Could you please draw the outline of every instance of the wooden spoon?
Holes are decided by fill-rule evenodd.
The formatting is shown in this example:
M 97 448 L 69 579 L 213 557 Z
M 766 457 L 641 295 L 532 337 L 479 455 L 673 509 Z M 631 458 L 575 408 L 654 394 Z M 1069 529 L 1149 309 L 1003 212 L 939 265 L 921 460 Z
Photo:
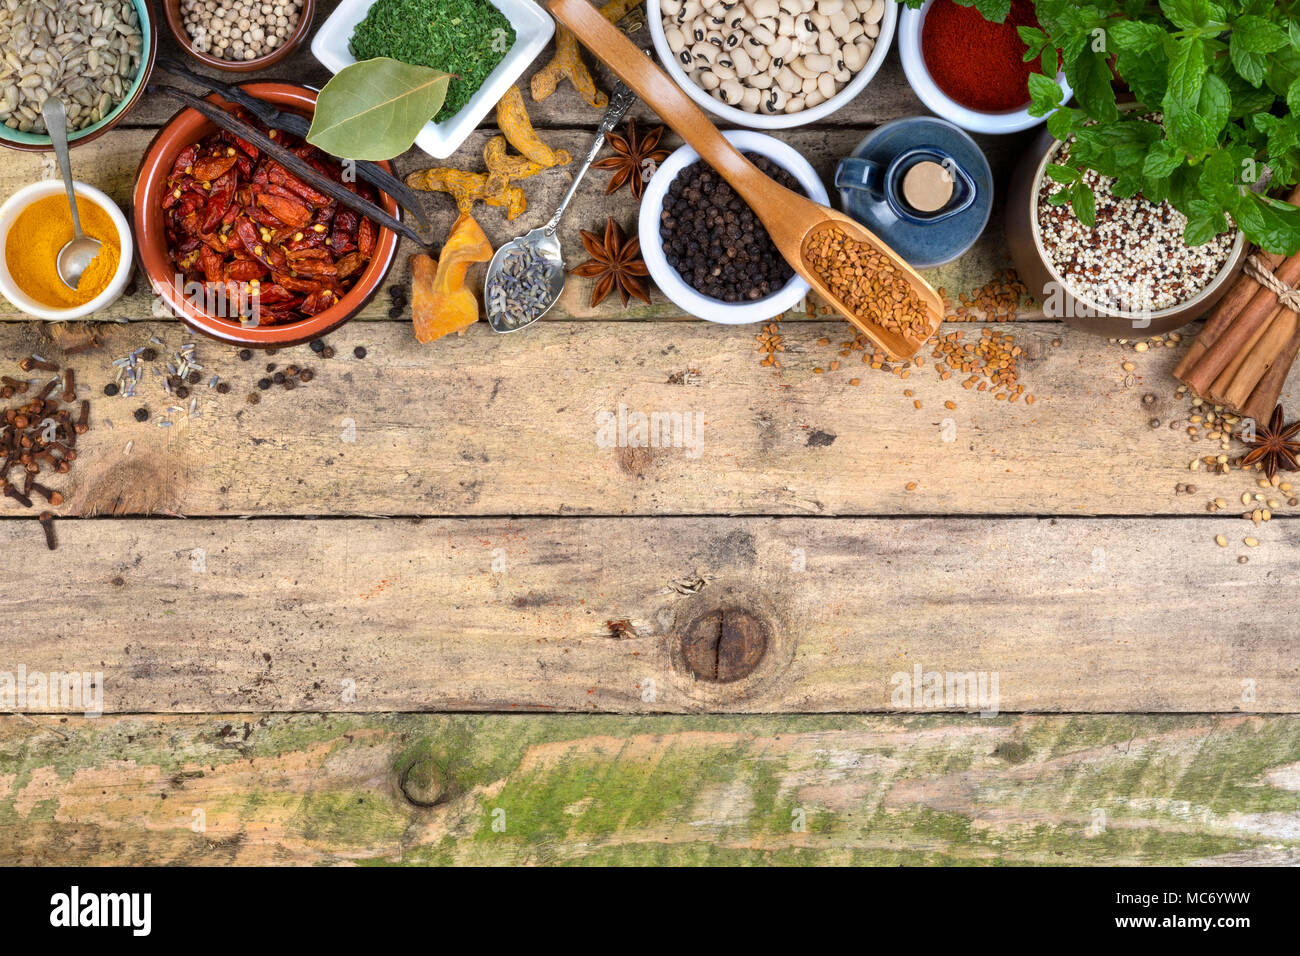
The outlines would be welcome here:
M 762 173 L 720 134 L 700 108 L 587 0 L 547 0 L 551 13 L 646 102 L 659 116 L 735 189 L 761 220 L 779 252 L 809 284 L 893 360 L 909 360 L 938 329 L 945 311 L 940 297 L 916 271 L 872 233 L 845 214 L 819 204 L 780 185 Z M 807 244 L 818 232 L 835 227 L 858 241 L 868 243 L 889 260 L 914 291 L 925 308 L 929 322 L 924 335 L 911 337 L 892 332 L 865 316 L 856 315 L 832 293 L 806 259 Z

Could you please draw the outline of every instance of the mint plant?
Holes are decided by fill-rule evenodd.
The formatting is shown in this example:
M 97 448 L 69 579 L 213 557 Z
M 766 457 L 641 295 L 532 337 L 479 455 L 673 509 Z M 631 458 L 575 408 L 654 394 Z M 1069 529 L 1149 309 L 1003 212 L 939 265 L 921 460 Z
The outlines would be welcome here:
M 1155 202 L 1166 200 L 1187 216 L 1186 242 L 1197 246 L 1230 228 L 1229 216 L 1251 241 L 1274 253 L 1291 255 L 1300 250 L 1300 209 L 1266 194 L 1284 192 L 1300 182 L 1300 94 L 1300 1 L 1284 0 L 1034 0 L 1041 29 L 1019 27 L 1028 62 L 1054 47 L 1078 105 L 1066 106 L 1053 76 L 1030 75 L 1031 114 L 1048 117 L 1048 129 L 1057 139 L 1075 138 L 1066 166 L 1054 165 L 1049 173 L 1062 187 L 1055 201 L 1069 201 L 1079 221 L 1092 226 L 1093 197 L 1078 173 L 1081 167 L 1115 179 L 1114 192 L 1122 197 L 1140 194 Z M 1005 20 L 1011 0 L 955 0 L 997 23 Z M 1137 104 L 1121 109 L 1124 92 Z M 921 0 L 905 0 L 909 6 L 920 6 Z

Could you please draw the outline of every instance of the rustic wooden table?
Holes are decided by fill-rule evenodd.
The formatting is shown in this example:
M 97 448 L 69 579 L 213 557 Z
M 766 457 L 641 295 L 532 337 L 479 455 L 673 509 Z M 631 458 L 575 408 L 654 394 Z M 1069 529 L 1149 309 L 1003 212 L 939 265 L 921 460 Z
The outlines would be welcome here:
M 1206 500 L 1257 492 L 1251 477 L 1187 471 L 1211 443 L 1189 441 L 1170 371 L 1182 348 L 1132 349 L 1070 330 L 1029 308 L 998 328 L 1022 347 L 1021 376 L 1037 403 L 1012 405 L 939 379 L 930 362 L 903 380 L 836 353 L 849 327 L 828 317 L 786 316 L 781 370 L 761 366 L 754 327 L 723 327 L 681 315 L 656 292 L 652 306 L 587 308 L 588 283 L 572 280 L 561 307 L 525 334 L 497 337 L 481 322 L 464 335 L 421 347 L 383 295 L 334 336 L 331 361 L 298 347 L 270 360 L 314 367 L 311 385 L 244 402 L 263 365 L 156 315 L 143 291 L 107 310 L 103 349 L 70 359 L 95 407 L 51 554 L 33 518 L 6 499 L 0 511 L 0 671 L 103 671 L 103 718 L 28 710 L 0 718 L 0 863 L 692 862 L 1071 863 L 1296 862 L 1300 845 L 1300 674 L 1293 641 L 1300 542 L 1291 508 L 1255 530 L 1234 511 L 1206 514 Z M 160 413 L 169 402 L 146 380 L 139 401 L 102 397 L 112 360 L 154 336 L 165 353 L 194 340 L 199 362 L 235 386 L 228 396 L 198 388 L 200 417 L 174 414 L 170 429 L 132 420 L 140 403 Z M 922 112 L 893 57 L 863 96 L 827 123 L 783 134 L 828 178 L 836 160 L 879 122 Z M 694 621 L 722 608 L 751 613 L 769 630 L 768 648 L 751 676 L 727 685 L 695 679 L 680 648 Z M 174 104 L 149 97 L 115 131 L 73 153 L 77 174 L 126 204 L 140 155 Z M 610 447 L 597 440 L 597 415 L 619 409 L 703 416 L 698 457 L 690 449 Z M 996 676 L 999 715 L 956 714 L 944 699 L 899 700 L 895 675 L 915 671 Z M 580 155 L 599 117 L 567 86 L 530 110 L 545 139 Z M 584 182 L 562 232 L 571 264 L 583 258 L 576 234 L 613 216 L 634 229 L 635 206 L 626 191 L 608 200 L 599 171 Z M 974 252 L 929 277 L 952 295 L 980 288 L 1007 265 L 997 217 Z M 475 211 L 494 244 L 543 222 L 570 181 L 564 169 L 525 182 L 530 209 L 512 224 L 496 209 Z M 5 363 L 35 351 L 61 360 L 66 333 L 5 310 L 0 335 Z M 56 171 L 49 156 L 8 153 L 0 167 L 0 196 Z M 327 76 L 304 49 L 270 75 L 319 85 Z M 1025 139 L 984 140 L 1002 180 Z M 425 206 L 443 236 L 454 215 L 448 198 L 429 194 Z M 489 124 L 454 159 L 476 169 Z M 402 174 L 433 163 L 414 150 L 397 163 Z M 407 283 L 406 249 L 388 282 Z M 983 324 L 949 323 L 973 341 Z

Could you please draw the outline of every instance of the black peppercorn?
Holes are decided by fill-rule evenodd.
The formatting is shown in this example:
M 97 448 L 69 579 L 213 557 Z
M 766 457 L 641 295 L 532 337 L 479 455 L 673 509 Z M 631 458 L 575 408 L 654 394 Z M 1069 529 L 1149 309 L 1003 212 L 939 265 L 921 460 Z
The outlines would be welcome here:
M 310 341 L 309 346 L 312 351 L 318 354 L 325 348 L 324 342 L 320 339 L 314 339 Z
M 216 391 L 220 394 L 225 394 L 230 393 L 231 387 L 228 383 L 222 382 L 216 385 Z
M 247 397 L 247 402 L 254 405 L 260 403 L 260 396 L 255 392 L 250 392 Z
M 313 379 L 314 375 L 313 371 L 310 368 L 301 370 L 299 377 L 301 382 L 305 383 L 309 382 Z
M 354 356 L 358 359 L 362 359 L 366 358 L 367 352 L 365 348 L 361 346 L 357 346 L 354 350 Z
M 239 353 L 239 358 L 244 361 L 249 361 L 252 357 L 252 351 L 249 349 L 242 349 Z
M 334 357 L 336 353 L 334 348 L 330 346 L 326 346 L 322 352 L 322 357 L 328 359 Z
M 141 407 L 134 412 L 134 417 L 137 422 L 144 422 L 150 417 L 147 408 Z
M 176 388 L 175 393 L 178 398 L 183 399 L 189 397 L 190 393 L 190 389 L 186 386 L 183 385 Z
M 296 387 L 296 383 L 294 379 L 290 378 L 286 378 L 281 384 L 283 385 L 284 389 L 288 390 L 292 390 Z
M 257 382 L 257 387 L 262 390 L 270 389 L 272 383 L 270 378 L 266 378 L 264 377 Z
M 200 374 L 196 369 L 189 372 L 186 378 L 187 383 L 191 385 L 198 384 L 201 378 Z
M 268 363 L 266 366 L 266 372 L 270 373 L 275 371 L 278 366 L 274 363 Z
M 154 348 L 146 347 L 141 351 L 140 358 L 144 361 L 151 362 L 157 359 L 157 352 Z
M 276 384 L 282 384 L 286 381 L 286 377 L 285 373 L 276 371 L 272 377 L 272 381 Z
M 104 387 L 104 394 L 107 396 L 113 396 L 117 395 L 119 391 L 119 387 L 115 383 L 110 383 Z

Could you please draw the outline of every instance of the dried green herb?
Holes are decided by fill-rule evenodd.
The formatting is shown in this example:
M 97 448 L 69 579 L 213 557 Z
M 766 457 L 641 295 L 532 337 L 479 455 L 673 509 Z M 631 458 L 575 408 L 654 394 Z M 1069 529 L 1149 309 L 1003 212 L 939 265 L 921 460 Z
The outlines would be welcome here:
M 449 119 L 462 109 L 504 57 L 514 43 L 516 35 L 507 18 L 486 0 L 377 0 L 354 32 L 350 45 L 352 54 L 359 60 L 385 57 L 454 74 L 444 104 L 433 119 L 436 123 Z

